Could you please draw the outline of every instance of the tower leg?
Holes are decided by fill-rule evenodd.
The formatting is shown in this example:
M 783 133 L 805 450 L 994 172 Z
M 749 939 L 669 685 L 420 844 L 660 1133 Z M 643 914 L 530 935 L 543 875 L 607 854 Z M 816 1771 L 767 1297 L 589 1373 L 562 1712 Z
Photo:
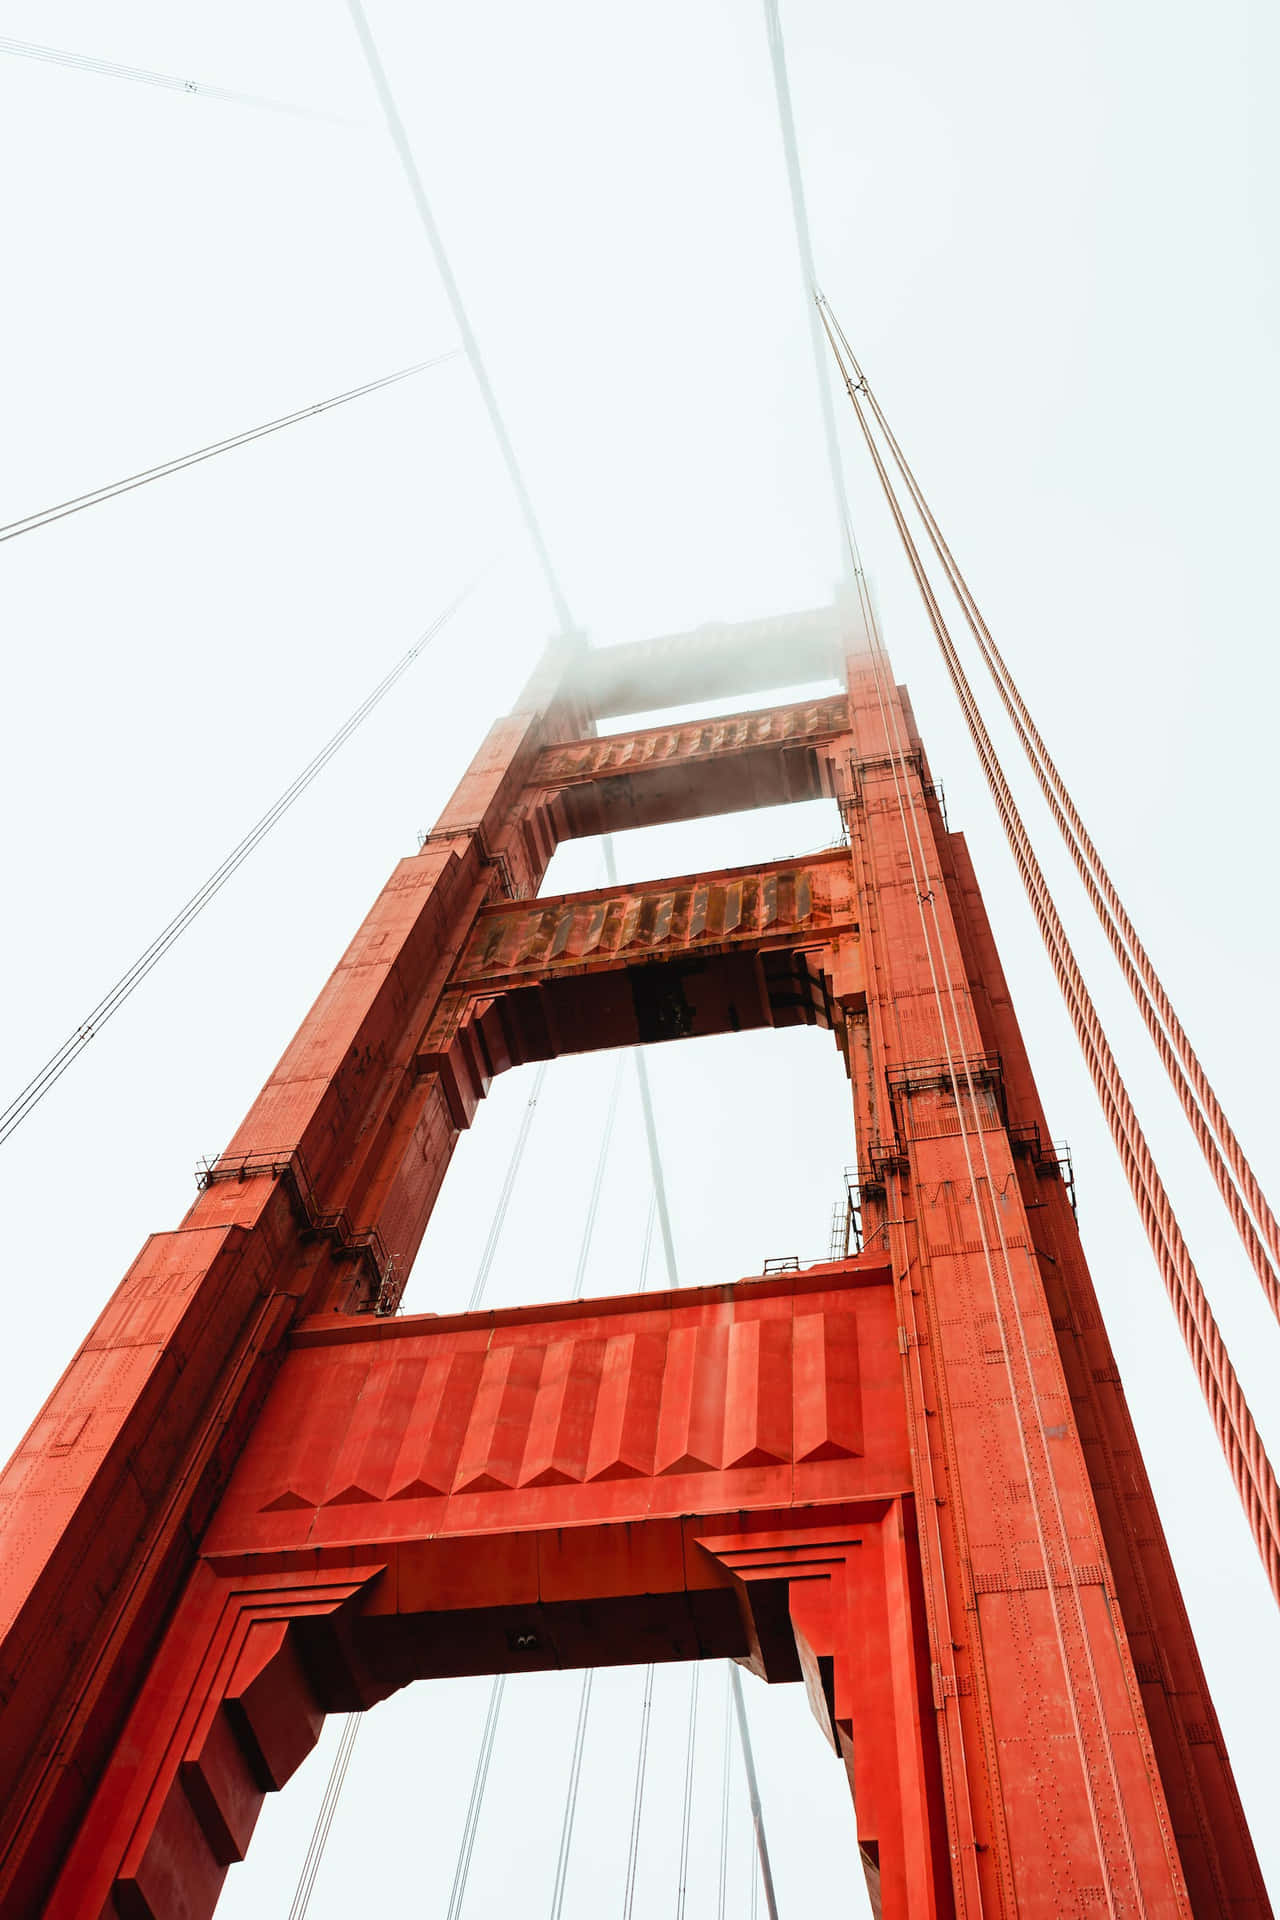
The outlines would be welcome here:
M 930 1685 L 927 1632 L 921 1598 L 911 1501 L 891 1500 L 860 1512 L 846 1508 L 832 1525 L 752 1531 L 700 1542 L 738 1577 L 751 1621 L 752 1665 L 772 1680 L 803 1678 L 812 1710 L 829 1742 L 845 1763 L 853 1793 L 859 1848 L 874 1913 L 888 1920 L 951 1920 L 955 1913 Z M 779 1607 L 779 1582 L 785 1582 L 786 1606 Z

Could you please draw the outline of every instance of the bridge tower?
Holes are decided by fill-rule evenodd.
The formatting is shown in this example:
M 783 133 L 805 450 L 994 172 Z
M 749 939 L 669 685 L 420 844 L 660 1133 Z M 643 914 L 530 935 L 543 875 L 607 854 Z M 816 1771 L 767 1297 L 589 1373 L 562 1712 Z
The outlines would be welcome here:
M 1270 1912 L 1055 1155 L 962 836 L 946 831 L 906 696 L 849 620 L 832 610 L 597 651 L 553 644 L 511 716 L 496 723 L 421 851 L 400 864 L 178 1230 L 150 1239 L 70 1364 L 1 1481 L 0 1909 L 7 1915 L 164 1920 L 207 1917 L 269 1791 L 286 1783 L 331 1711 L 363 1709 L 418 1676 L 732 1656 L 769 1681 L 799 1681 L 851 1782 L 867 1884 L 886 1917 L 1259 1916 Z M 458 1139 L 497 1072 L 566 1053 L 798 1022 L 829 1028 L 855 1102 L 863 1250 L 807 1270 L 671 1292 L 446 1316 L 398 1313 L 399 1296 Z M 555 898 L 536 895 L 560 839 L 823 795 L 839 801 L 848 843 L 820 855 Z M 841 690 L 800 704 L 607 736 L 599 719 L 828 679 Z

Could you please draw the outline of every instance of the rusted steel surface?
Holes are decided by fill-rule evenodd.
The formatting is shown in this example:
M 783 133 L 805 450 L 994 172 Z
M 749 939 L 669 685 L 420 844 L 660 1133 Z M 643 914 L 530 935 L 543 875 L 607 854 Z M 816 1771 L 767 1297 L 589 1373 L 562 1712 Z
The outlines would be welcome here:
M 495 983 L 518 983 L 527 977 L 596 966 L 621 966 L 748 945 L 752 950 L 804 941 L 819 945 L 826 936 L 857 932 L 847 856 L 838 850 L 830 854 L 665 881 L 642 888 L 612 888 L 540 900 L 524 906 L 494 906 L 480 914 L 451 977 L 450 987 L 490 988 Z
M 699 760 L 728 754 L 738 756 L 756 748 L 801 743 L 814 744 L 834 739 L 848 730 L 848 702 L 842 694 L 822 700 L 650 729 L 619 735 L 607 735 L 546 747 L 533 765 L 531 785 L 548 787 L 595 780 L 622 773 L 633 774 L 676 761 L 688 767 Z

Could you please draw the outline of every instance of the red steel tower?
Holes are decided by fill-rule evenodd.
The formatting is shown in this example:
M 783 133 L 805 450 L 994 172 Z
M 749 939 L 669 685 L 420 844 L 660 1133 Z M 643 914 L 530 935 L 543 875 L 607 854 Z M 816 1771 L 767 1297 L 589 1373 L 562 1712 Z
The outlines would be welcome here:
M 595 651 L 553 644 L 512 716 L 497 722 L 421 852 L 400 864 L 179 1229 L 148 1240 L 5 1472 L 2 1487 L 0 1909 L 76 1920 L 207 1917 L 260 1809 L 313 1745 L 325 1712 L 364 1708 L 418 1676 L 730 1656 L 771 1681 L 803 1681 L 819 1724 L 849 1772 L 868 1886 L 887 1917 L 1263 1916 L 1269 1907 L 964 839 L 945 829 L 905 693 L 837 610 Z M 565 1053 L 800 1022 L 830 1029 L 853 1089 L 865 1249 L 833 1263 L 730 1285 L 452 1316 L 398 1314 L 399 1296 L 458 1139 L 496 1072 Z M 848 844 L 816 856 L 551 899 L 536 893 L 558 840 L 824 795 L 839 801 Z M 597 719 L 828 678 L 844 690 L 794 706 L 600 736 Z

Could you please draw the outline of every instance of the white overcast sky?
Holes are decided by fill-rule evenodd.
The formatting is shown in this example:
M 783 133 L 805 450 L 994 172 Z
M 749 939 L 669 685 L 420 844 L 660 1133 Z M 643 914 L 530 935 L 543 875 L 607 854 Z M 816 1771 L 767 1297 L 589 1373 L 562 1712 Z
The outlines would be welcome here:
M 1246 0 L 872 5 L 785 0 L 783 13 L 818 267 L 1263 1179 L 1276 1193 L 1276 810 L 1277 12 Z M 147 1232 L 175 1223 L 190 1199 L 194 1161 L 227 1138 L 390 868 L 435 816 L 491 717 L 508 703 L 554 622 L 462 361 L 0 548 L 4 610 L 2 1097 L 24 1082 L 470 573 L 496 556 L 500 571 L 0 1156 L 7 1279 L 2 1436 L 13 1444 Z M 755 0 L 370 2 L 369 14 L 574 613 L 596 643 L 825 601 L 839 568 L 760 9 Z M 340 0 L 5 2 L 3 34 L 322 110 L 342 125 L 1 56 L 3 521 L 448 348 L 455 335 Z M 899 554 L 850 431 L 846 458 L 866 560 L 955 825 L 969 834 L 1054 1129 L 1073 1145 L 1084 1236 L 1265 1871 L 1280 1895 L 1278 1621 Z M 805 1032 L 686 1043 L 650 1055 L 683 1280 L 731 1280 L 778 1253 L 820 1256 L 851 1135 L 839 1058 L 827 1036 Z M 368 1718 L 310 1911 L 319 1920 L 388 1898 L 443 1914 L 488 1682 L 413 1689 Z M 553 1676 L 511 1690 L 465 1915 L 549 1908 L 578 1677 Z M 495 1302 L 568 1292 L 613 1063 L 597 1056 L 553 1069 L 490 1286 Z M 1060 888 L 1274 1456 L 1280 1449 L 1276 1338 L 1065 876 Z M 784 1919 L 858 1894 L 848 1796 L 796 1689 L 750 1687 Z M 598 1683 L 566 1917 L 620 1909 L 641 1678 L 620 1672 Z M 409 1306 L 459 1305 L 469 1291 L 529 1082 L 500 1081 L 460 1153 L 410 1286 Z M 633 836 L 618 847 L 624 879 L 808 849 L 833 830 L 820 806 Z M 688 1671 L 660 1673 L 638 1916 L 673 1912 Z M 337 1734 L 332 1726 L 224 1895 L 226 1915 L 286 1912 Z M 636 1283 L 649 1187 L 630 1076 L 587 1277 L 592 1292 Z M 716 1906 L 723 1674 L 704 1673 L 689 1916 Z M 729 1911 L 747 1912 L 747 1816 L 736 1775 Z M 598 846 L 562 852 L 551 885 L 596 884 Z

